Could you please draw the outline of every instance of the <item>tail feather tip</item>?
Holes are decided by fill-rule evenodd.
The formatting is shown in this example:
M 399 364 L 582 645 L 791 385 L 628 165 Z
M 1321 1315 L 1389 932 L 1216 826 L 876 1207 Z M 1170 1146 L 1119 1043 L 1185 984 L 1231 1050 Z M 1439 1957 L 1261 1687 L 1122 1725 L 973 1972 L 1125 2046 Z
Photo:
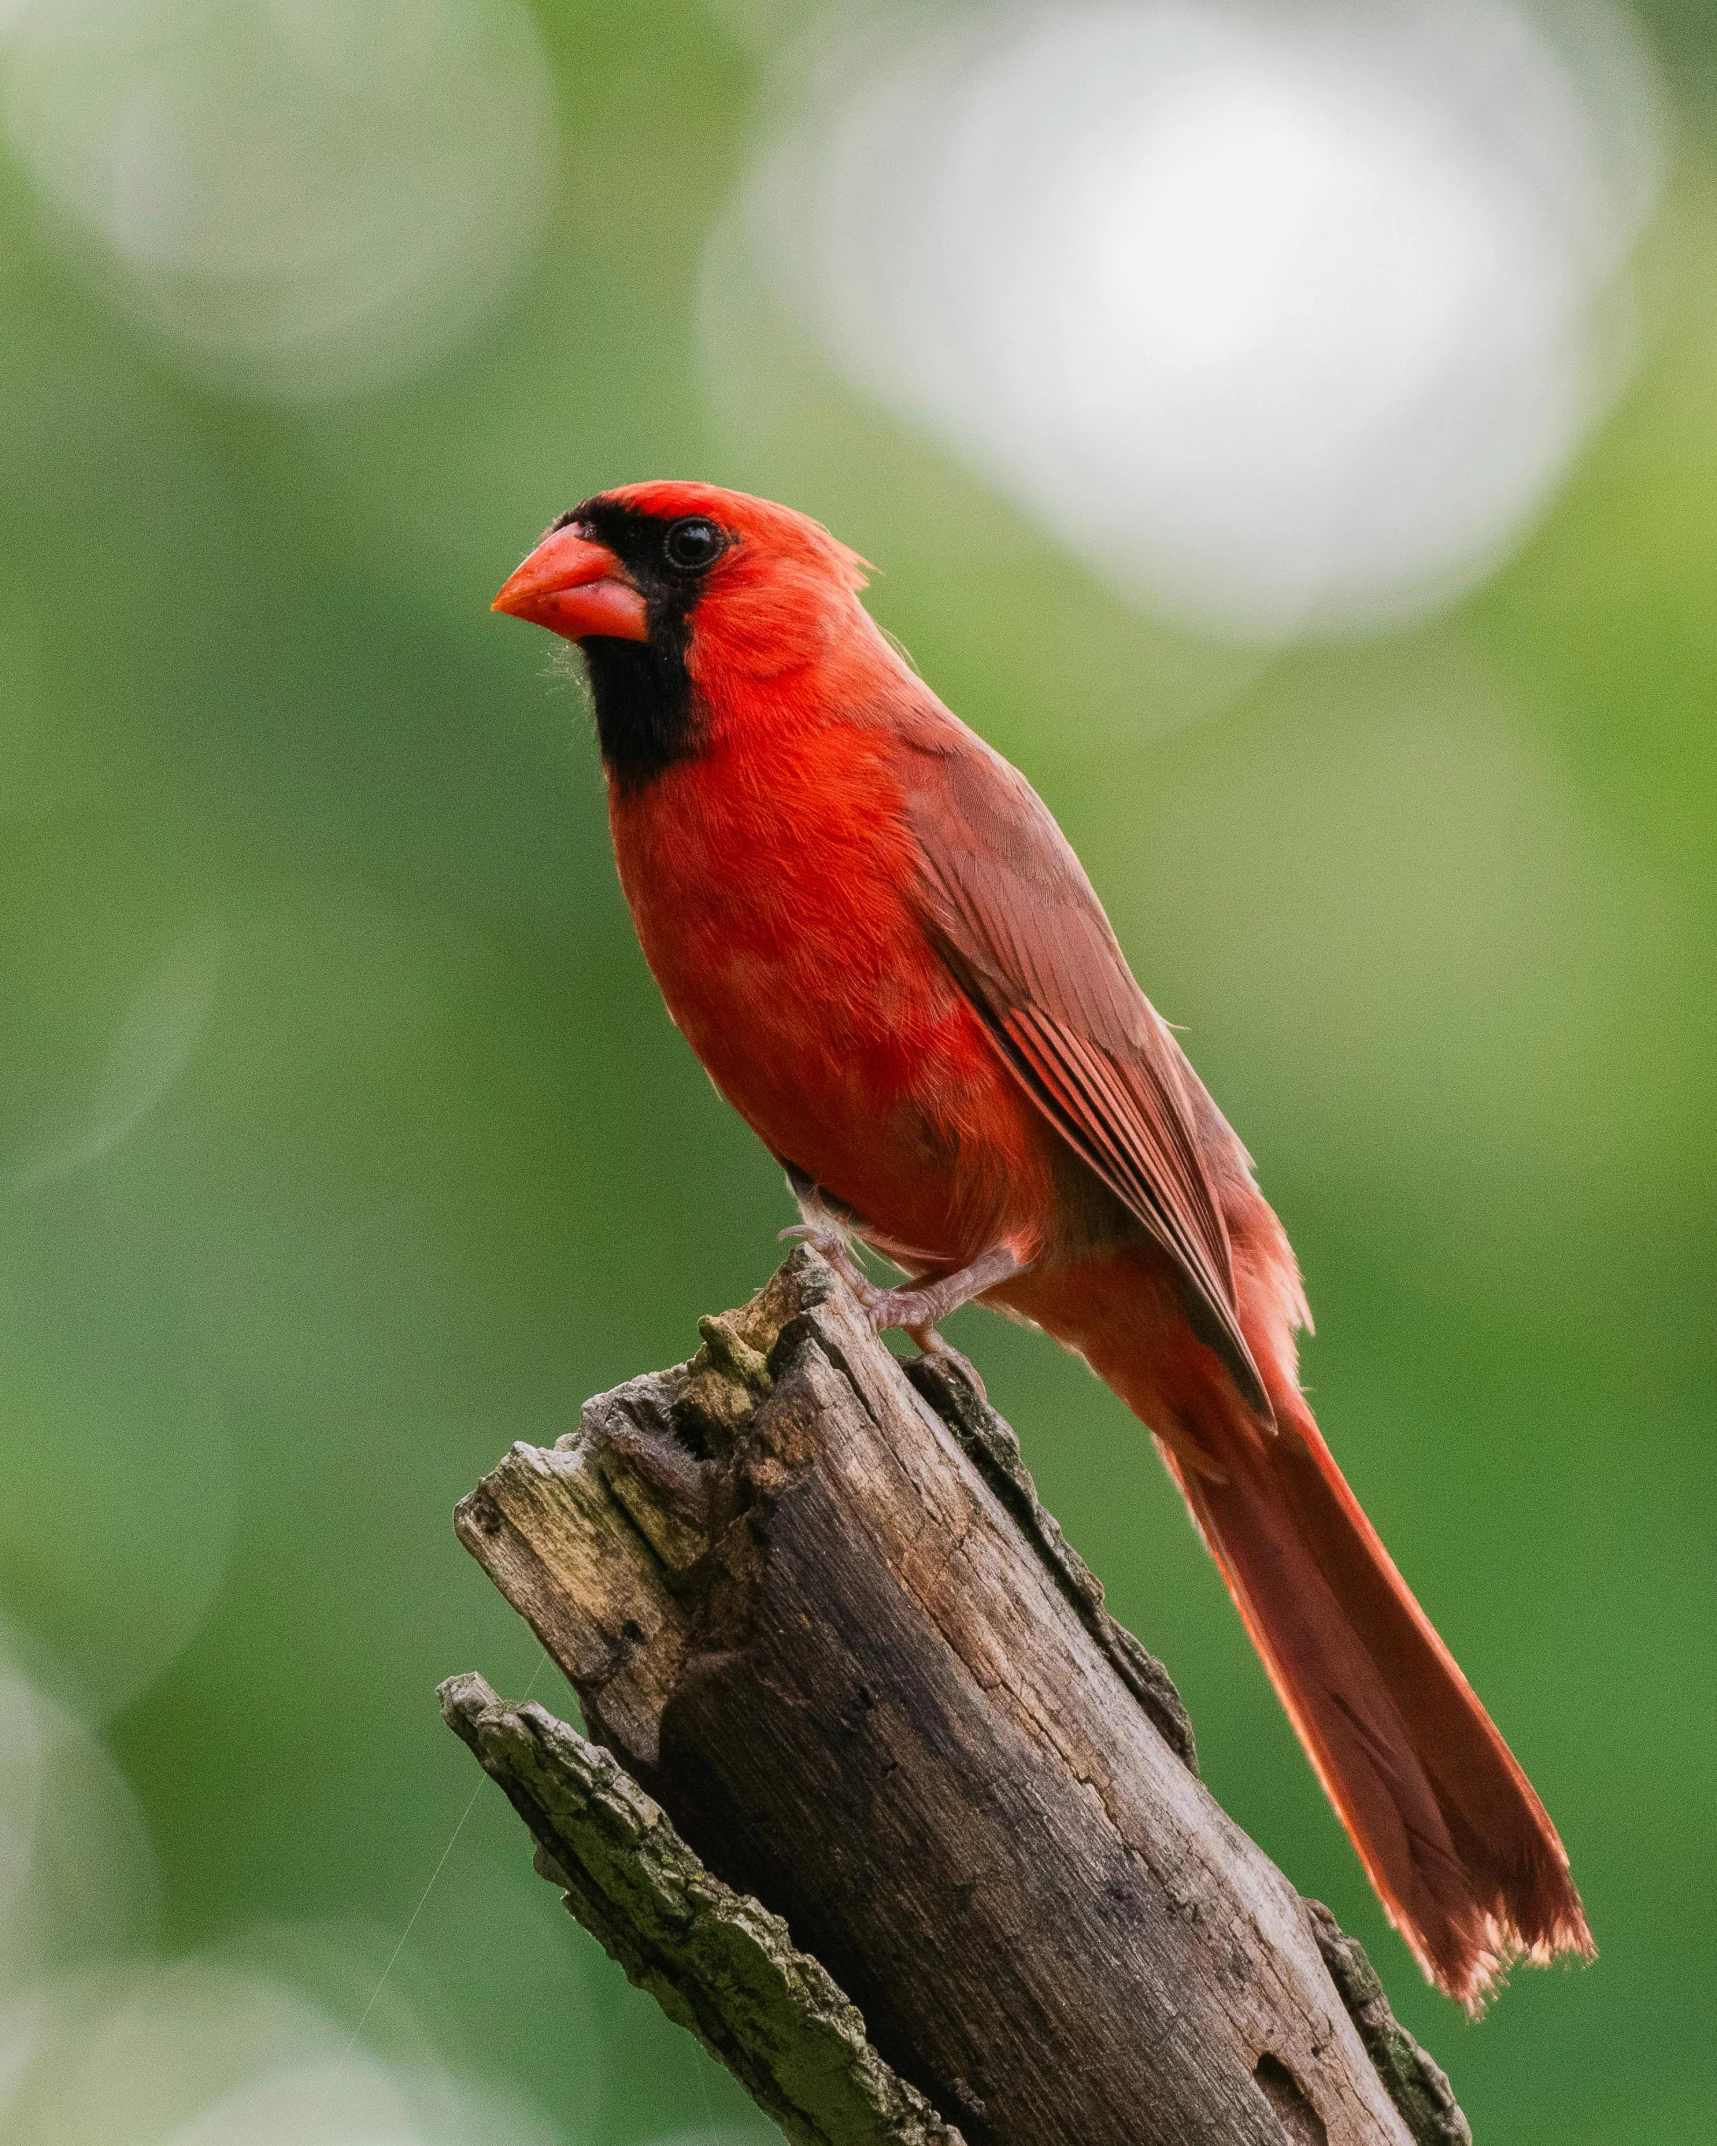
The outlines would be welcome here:
M 1477 2020 L 1503 1988 L 1516 1964 L 1548 1968 L 1561 1958 L 1587 1965 L 1597 1958 L 1597 1949 L 1579 1899 L 1569 1888 L 1569 1898 L 1549 1912 L 1532 1916 L 1527 1929 L 1506 1909 L 1481 1911 L 1463 1921 L 1464 1927 L 1447 1931 L 1434 1952 L 1422 1932 L 1401 1930 L 1429 1980 Z

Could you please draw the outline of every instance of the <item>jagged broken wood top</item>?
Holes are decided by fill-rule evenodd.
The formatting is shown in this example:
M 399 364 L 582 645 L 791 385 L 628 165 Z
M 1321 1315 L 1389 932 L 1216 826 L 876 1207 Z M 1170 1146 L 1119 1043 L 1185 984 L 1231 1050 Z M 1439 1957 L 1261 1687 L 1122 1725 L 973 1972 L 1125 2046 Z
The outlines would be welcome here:
M 947 1364 L 898 1365 L 821 1262 L 801 1250 L 747 1307 L 699 1324 L 704 1345 L 690 1363 L 628 1384 L 587 1404 L 580 1430 L 549 1451 L 519 1446 L 459 1509 L 458 1531 L 578 1687 L 591 1729 L 752 1883 L 746 1838 L 701 1805 L 737 1763 L 743 1803 L 769 1799 L 790 1773 L 802 1785 L 775 1818 L 799 1846 L 762 1892 L 801 1923 L 889 2031 L 877 2038 L 974 2137 L 1181 2137 L 1170 2111 L 1128 2116 L 1142 2090 L 1175 2101 L 1176 2062 L 1209 2073 L 1187 2107 L 1227 2110 L 1213 2139 L 1414 2140 L 1417 2146 L 1464 2146 L 1469 2136 L 1443 2075 L 1394 2022 L 1360 1950 L 1292 1889 L 1195 1783 L 1190 1728 L 1166 1672 L 1106 1615 L 1100 1588 L 1038 1503 L 1011 1430 Z M 836 1676 L 843 1691 L 864 1690 L 867 1618 L 891 1648 L 902 1608 L 933 1653 L 950 1647 L 967 1663 L 937 1703 L 966 1707 L 976 1688 L 999 1713 L 969 1713 L 964 1733 L 1012 1750 L 1028 1799 L 1061 1797 L 1062 1767 L 1095 1784 L 1106 1816 L 1092 1835 L 1076 1798 L 1057 1823 L 1087 1830 L 1054 1900 L 1075 1921 L 1100 1909 L 1086 1936 L 1102 1966 L 1083 1966 L 1083 1941 L 1045 1931 L 1060 1967 L 1032 1981 L 1032 1915 L 968 1925 L 1023 1982 L 1016 1995 L 1071 2066 L 1093 2057 L 1093 2023 L 1106 2004 L 1113 2092 L 1058 2129 L 1040 2049 L 1033 2121 L 1009 2131 L 954 2064 L 959 2051 L 1017 2033 L 955 1944 L 928 1983 L 921 1958 L 877 1982 L 877 1958 L 898 1959 L 891 1912 L 938 1946 L 967 1925 L 969 1886 L 936 1901 L 966 1843 L 992 1873 L 1017 1857 L 1018 1839 L 951 1777 L 932 1783 L 912 1825 L 876 1837 L 878 1894 L 908 1886 L 872 1930 L 827 1921 L 826 1852 L 899 1789 L 902 1774 L 878 1775 L 852 1804 L 845 1769 L 870 1764 L 818 1672 L 785 1717 L 770 1714 L 770 1695 L 806 1671 L 798 1632 L 826 1653 L 851 1623 L 860 1655 Z M 1095 1852 L 1139 1898 L 1127 1925 L 1167 1948 L 1118 2015 L 1111 1980 L 1136 1976 L 1109 1905 L 1081 1892 Z M 887 1682 L 864 1699 L 866 1737 L 892 1732 L 908 1784 L 943 1769 L 945 1752 L 918 1739 Z M 830 1544 L 896 1579 L 904 1594 L 841 1596 Z M 967 2039 L 910 2045 L 927 2007 L 973 2009 Z M 943 1863 L 889 1867 L 926 1816 L 944 1831 Z M 1167 2072 L 1140 2069 L 1135 2037 L 1184 2045 Z M 1208 2050 L 1188 2047 L 1185 2008 L 1210 2008 Z M 1088 1981 L 1085 2010 L 1058 1978 Z M 1040 1891 L 1035 1864 L 1008 1880 Z M 793 1547 L 811 1511 L 820 1531 Z M 954 1573 L 937 1544 L 960 1545 Z M 663 1719 L 679 1725 L 664 1757 Z

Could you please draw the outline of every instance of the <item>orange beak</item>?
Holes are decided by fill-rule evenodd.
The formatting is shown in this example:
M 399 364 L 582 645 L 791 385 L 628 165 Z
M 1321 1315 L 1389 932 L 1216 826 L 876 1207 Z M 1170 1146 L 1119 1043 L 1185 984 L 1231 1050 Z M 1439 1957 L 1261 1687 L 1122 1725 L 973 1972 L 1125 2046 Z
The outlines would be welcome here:
M 649 636 L 645 601 L 618 558 L 608 547 L 579 535 L 570 527 L 549 534 L 504 584 L 491 608 L 534 622 L 574 642 L 600 637 L 644 642 Z

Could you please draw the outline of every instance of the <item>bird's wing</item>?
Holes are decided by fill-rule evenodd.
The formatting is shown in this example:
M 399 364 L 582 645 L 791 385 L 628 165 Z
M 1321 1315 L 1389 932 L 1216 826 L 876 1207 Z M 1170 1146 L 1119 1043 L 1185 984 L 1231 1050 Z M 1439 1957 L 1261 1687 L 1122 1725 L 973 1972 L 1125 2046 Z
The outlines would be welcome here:
M 1180 1269 L 1198 1330 L 1224 1358 L 1249 1402 L 1268 1419 L 1270 1406 L 1236 1315 L 1231 1246 L 1219 1202 L 1200 1152 L 1199 1116 L 1228 1133 L 1179 1047 L 1136 983 L 1089 879 L 1051 814 L 1022 775 L 939 706 L 897 721 L 909 819 L 921 858 L 921 901 L 929 936 L 1025 1090 L 1070 1146 L 1121 1200 Z

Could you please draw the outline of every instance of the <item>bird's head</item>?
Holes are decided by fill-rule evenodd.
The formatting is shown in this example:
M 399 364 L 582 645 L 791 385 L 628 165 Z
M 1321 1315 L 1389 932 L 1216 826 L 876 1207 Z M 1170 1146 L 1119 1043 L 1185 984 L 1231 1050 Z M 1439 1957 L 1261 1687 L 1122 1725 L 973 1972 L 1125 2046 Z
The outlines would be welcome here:
M 657 481 L 604 491 L 560 516 L 499 592 L 492 608 L 532 621 L 579 645 L 588 669 L 603 755 L 615 780 L 632 788 L 694 752 L 758 702 L 754 688 L 814 665 L 850 641 L 857 625 L 866 644 L 880 639 L 857 599 L 865 578 L 864 562 L 818 523 L 776 503 L 702 483 Z

